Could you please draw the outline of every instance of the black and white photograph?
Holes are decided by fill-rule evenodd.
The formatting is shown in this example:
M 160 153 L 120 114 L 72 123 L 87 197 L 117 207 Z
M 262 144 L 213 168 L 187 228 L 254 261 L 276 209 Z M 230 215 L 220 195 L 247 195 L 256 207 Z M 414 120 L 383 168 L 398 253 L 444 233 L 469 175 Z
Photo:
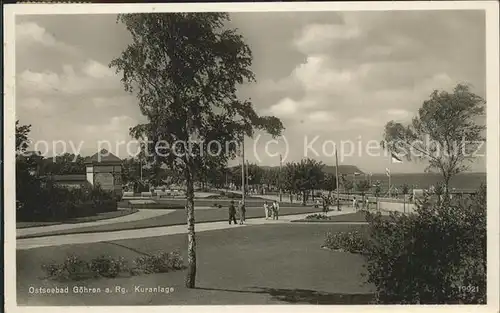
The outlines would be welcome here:
M 377 305 L 457 305 L 454 310 L 471 309 L 498 313 L 499 173 L 498 2 L 442 2 L 409 3 L 284 3 L 112 5 L 6 5 L 5 21 L 4 146 L 5 285 L 8 308 L 61 307 L 117 306 L 126 307 L 261 305 L 363 305 L 360 310 Z

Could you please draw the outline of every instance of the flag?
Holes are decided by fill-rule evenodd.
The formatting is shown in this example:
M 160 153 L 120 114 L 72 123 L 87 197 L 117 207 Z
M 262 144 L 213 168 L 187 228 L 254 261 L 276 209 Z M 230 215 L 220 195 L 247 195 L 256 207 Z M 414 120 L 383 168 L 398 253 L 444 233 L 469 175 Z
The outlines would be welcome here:
M 391 162 L 394 163 L 402 163 L 402 159 L 397 155 L 393 153 L 391 153 Z
M 389 176 L 390 176 L 390 171 L 387 167 L 386 169 L 386 175 Z

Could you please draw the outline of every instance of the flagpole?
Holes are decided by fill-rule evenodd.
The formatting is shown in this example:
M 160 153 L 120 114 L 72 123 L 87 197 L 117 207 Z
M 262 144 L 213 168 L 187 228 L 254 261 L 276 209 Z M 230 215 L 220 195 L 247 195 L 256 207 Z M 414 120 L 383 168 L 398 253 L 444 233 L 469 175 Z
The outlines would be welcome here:
M 249 168 L 249 162 L 250 161 L 246 160 L 246 168 L 245 172 L 246 178 L 246 188 L 249 188 L 249 172 L 248 174 Z
M 338 167 L 338 160 L 337 149 L 335 150 L 336 168 L 336 184 L 337 202 L 337 210 L 340 211 L 340 207 L 339 192 L 339 184 Z
M 391 169 L 389 169 L 389 199 L 391 196 L 391 178 L 392 172 L 391 174 Z
M 245 160 L 244 141 L 244 134 L 242 137 L 241 144 L 242 142 L 241 153 L 242 160 L 241 165 L 242 166 L 241 173 L 242 191 L 242 200 L 243 206 L 245 203 L 245 196 L 246 192 L 245 181 Z
M 279 181 L 279 198 L 280 204 L 282 201 L 282 190 L 281 181 L 282 165 L 282 156 L 280 153 L 279 173 L 278 179 Z

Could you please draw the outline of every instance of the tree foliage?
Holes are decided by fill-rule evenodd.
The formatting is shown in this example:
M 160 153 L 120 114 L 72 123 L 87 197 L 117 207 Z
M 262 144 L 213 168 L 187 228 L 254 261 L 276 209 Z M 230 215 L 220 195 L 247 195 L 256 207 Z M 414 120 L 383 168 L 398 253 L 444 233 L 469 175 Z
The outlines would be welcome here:
M 486 127 L 477 123 L 477 118 L 485 114 L 485 100 L 473 93 L 467 85 L 459 84 L 454 89 L 452 93 L 435 90 L 418 111 L 418 115 L 413 118 L 412 122 L 408 125 L 392 121 L 388 122 L 385 127 L 383 144 L 387 149 L 400 156 L 405 157 L 409 160 L 425 160 L 428 164 L 427 171 L 438 170 L 442 175 L 445 186 L 449 186 L 450 179 L 455 175 L 468 169 L 470 161 L 474 159 L 476 151 L 485 140 L 483 133 Z
M 20 121 L 16 120 L 15 130 L 16 142 L 16 152 L 19 153 L 25 152 L 29 145 L 28 135 L 31 130 L 31 125 L 20 125 Z
M 331 192 L 337 189 L 336 183 L 337 184 L 336 180 L 336 176 L 332 174 L 328 173 L 324 175 L 323 182 L 322 187 L 323 185 L 323 189 L 327 191 L 331 194 Z

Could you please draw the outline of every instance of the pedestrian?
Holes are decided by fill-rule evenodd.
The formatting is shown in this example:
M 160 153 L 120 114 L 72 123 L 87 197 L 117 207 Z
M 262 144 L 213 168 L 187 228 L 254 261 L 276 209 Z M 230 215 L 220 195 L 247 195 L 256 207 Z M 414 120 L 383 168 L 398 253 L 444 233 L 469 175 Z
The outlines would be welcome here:
M 353 208 L 355 208 L 357 203 L 356 202 L 356 198 L 354 195 L 353 199 L 353 203 L 352 201 L 353 204 Z
M 264 204 L 265 216 L 266 221 L 269 217 L 269 212 L 270 214 L 269 206 L 267 202 L 266 200 Z
M 279 203 L 276 201 L 274 201 L 273 206 L 273 219 L 278 220 L 279 218 Z
M 245 215 L 246 211 L 245 204 L 241 201 L 240 200 L 239 207 L 240 222 L 240 226 L 241 224 L 242 226 L 245 221 Z
M 326 213 L 329 211 L 329 201 L 327 197 L 323 197 L 323 212 Z
M 234 201 L 232 199 L 229 206 L 229 224 L 230 226 L 232 221 L 234 221 L 235 226 L 237 224 L 236 219 L 236 209 L 234 205 Z

